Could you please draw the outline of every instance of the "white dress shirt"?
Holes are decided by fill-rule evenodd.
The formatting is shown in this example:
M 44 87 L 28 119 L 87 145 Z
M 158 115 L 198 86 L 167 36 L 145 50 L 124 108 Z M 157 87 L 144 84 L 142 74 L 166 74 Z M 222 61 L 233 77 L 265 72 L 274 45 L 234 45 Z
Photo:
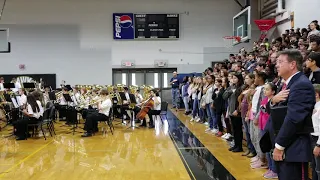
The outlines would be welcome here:
M 316 136 L 318 136 L 318 139 L 316 144 L 320 145 L 320 137 L 319 139 L 320 133 L 320 101 L 316 103 L 314 107 L 314 112 L 312 116 L 312 119 L 314 131 L 315 132 L 311 133 L 311 135 Z
M 297 72 L 289 77 L 285 82 L 285 83 L 288 87 L 288 83 L 289 84 L 291 79 L 293 79 L 291 78 L 300 72 L 299 70 L 298 72 Z M 275 146 L 276 148 L 280 150 L 284 150 L 286 148 L 276 143 Z
M 36 101 L 39 107 L 40 112 L 39 110 L 39 112 L 34 112 L 32 109 L 31 105 L 29 104 L 27 104 L 27 110 L 28 114 L 37 119 L 38 119 L 43 115 L 44 111 L 43 107 L 42 106 L 40 101 L 38 100 Z
M 137 94 L 136 97 L 136 103 L 139 104 L 142 102 L 143 98 L 141 94 Z
M 72 97 L 72 98 L 73 101 L 72 106 L 78 106 L 76 105 L 80 104 L 80 93 L 75 93 Z
M 99 113 L 103 114 L 107 116 L 109 116 L 110 108 L 112 107 L 112 103 L 110 99 L 107 99 L 103 101 L 99 104 Z
M 20 100 L 19 104 L 22 105 L 28 104 L 27 103 L 27 96 L 24 94 L 20 96 Z
M 154 97 L 152 99 L 154 102 L 156 98 L 158 102 L 158 105 L 155 101 L 154 104 L 153 110 L 161 110 L 161 98 L 158 96 Z
M 59 105 L 67 105 L 67 102 L 64 97 L 63 94 L 62 94 L 60 98 L 60 102 Z
M 0 83 L 0 91 L 4 91 L 4 88 L 3 83 Z
M 19 89 L 21 89 L 21 84 L 18 82 L 16 82 L 15 84 L 14 82 L 15 88 L 11 89 L 13 90 L 11 91 L 18 92 Z

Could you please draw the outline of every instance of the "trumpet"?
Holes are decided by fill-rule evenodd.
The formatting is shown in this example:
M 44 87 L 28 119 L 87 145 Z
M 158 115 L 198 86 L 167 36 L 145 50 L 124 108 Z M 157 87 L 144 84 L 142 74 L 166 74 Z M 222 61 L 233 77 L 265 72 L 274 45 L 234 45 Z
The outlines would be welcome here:
M 103 99 L 99 97 L 99 98 L 94 99 L 89 103 L 89 107 L 91 105 L 97 104 L 103 101 Z

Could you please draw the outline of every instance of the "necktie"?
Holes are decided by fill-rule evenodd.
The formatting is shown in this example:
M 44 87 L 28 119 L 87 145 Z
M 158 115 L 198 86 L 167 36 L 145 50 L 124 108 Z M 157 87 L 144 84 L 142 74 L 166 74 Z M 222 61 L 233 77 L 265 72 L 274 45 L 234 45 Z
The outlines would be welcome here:
M 285 91 L 287 86 L 285 82 L 282 87 L 282 92 L 284 89 Z

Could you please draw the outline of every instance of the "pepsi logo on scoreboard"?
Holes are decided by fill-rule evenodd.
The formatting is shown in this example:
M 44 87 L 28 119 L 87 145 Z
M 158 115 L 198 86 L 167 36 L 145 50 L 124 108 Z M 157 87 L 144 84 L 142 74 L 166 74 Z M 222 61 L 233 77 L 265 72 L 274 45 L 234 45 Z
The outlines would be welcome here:
M 114 39 L 134 39 L 134 28 L 133 13 L 114 13 L 113 16 L 113 35 Z

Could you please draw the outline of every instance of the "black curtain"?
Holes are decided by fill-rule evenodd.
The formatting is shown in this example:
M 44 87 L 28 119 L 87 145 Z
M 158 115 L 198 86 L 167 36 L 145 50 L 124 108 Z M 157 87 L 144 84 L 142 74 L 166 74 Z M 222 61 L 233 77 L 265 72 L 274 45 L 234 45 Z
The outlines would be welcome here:
M 13 78 L 15 78 L 19 80 L 21 80 L 25 83 L 29 83 L 26 81 L 30 81 L 31 79 L 39 83 L 41 78 L 44 83 L 44 85 L 50 86 L 53 88 L 51 89 L 56 89 L 56 74 L 0 74 L 0 77 L 3 77 L 5 81 L 5 83 L 10 83 Z

